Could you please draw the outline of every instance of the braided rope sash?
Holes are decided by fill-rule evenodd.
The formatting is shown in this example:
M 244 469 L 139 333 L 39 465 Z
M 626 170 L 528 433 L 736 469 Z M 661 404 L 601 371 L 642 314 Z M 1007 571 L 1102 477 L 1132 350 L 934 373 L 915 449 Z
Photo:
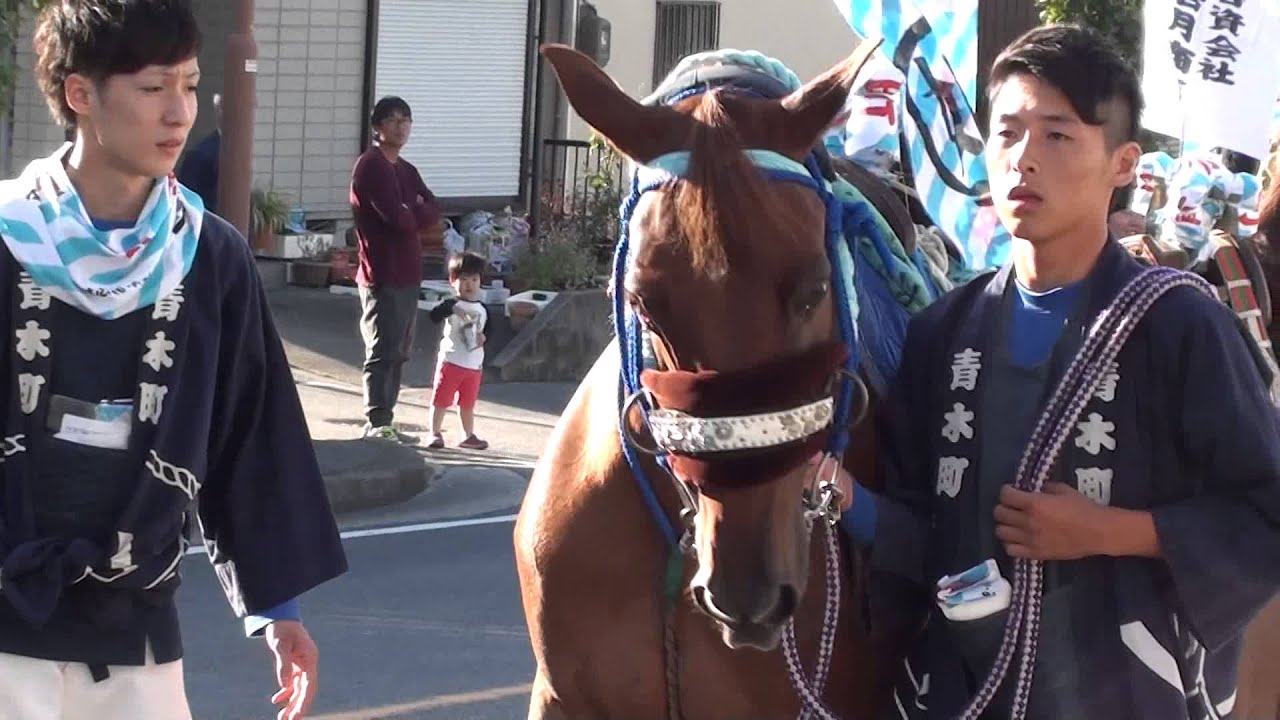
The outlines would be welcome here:
M 1189 286 L 1216 300 L 1215 289 L 1198 276 L 1169 268 L 1158 267 L 1145 270 L 1126 285 L 1093 324 L 1081 349 L 1070 365 L 1039 420 L 1017 469 L 1014 486 L 1024 491 L 1039 492 L 1050 475 L 1074 424 L 1097 389 L 1107 369 L 1117 356 L 1136 327 L 1157 300 L 1167 292 L 1179 286 Z M 960 716 L 960 720 L 978 720 L 1001 687 L 1017 651 L 1020 663 L 1010 720 L 1024 720 L 1027 714 L 1040 630 L 1043 588 L 1043 563 L 1019 558 L 1015 563 L 1011 606 L 1001 645 L 991 672 L 968 707 Z

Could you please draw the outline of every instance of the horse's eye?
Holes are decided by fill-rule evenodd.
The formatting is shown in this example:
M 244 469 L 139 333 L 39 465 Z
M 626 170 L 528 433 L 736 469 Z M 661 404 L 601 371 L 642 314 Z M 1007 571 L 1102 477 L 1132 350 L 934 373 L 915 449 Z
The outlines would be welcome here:
M 828 282 L 823 281 L 806 284 L 795 294 L 794 304 L 795 313 L 800 317 L 806 319 L 810 317 L 829 293 L 830 287 Z

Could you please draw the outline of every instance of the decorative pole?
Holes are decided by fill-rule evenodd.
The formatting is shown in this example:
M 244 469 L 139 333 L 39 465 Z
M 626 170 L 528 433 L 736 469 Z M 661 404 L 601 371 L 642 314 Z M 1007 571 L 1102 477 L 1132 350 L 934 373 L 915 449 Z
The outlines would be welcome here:
M 248 238 L 249 233 L 250 195 L 252 180 L 252 157 L 256 99 L 257 48 L 253 33 L 255 0 L 235 0 L 235 30 L 227 36 L 224 73 L 222 140 L 220 150 L 218 184 L 218 213 Z

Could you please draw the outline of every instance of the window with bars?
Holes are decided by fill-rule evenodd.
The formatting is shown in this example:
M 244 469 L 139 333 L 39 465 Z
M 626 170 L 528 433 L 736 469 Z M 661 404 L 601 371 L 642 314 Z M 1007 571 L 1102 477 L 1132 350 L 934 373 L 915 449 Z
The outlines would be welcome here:
M 653 85 L 657 86 L 682 58 L 690 54 L 719 48 L 721 2 L 676 2 L 658 1 L 657 5 L 653 78 Z

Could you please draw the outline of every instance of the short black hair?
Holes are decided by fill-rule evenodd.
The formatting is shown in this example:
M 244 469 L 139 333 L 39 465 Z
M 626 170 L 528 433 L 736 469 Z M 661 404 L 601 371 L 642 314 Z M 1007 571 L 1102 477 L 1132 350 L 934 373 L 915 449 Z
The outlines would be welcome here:
M 448 271 L 450 282 L 464 275 L 474 275 L 483 277 L 487 262 L 485 258 L 473 252 L 464 252 L 451 257 L 448 264 Z
M 39 16 L 33 41 L 36 79 L 55 119 L 63 126 L 73 126 L 76 121 L 75 112 L 66 104 L 65 81 L 71 74 L 80 74 L 99 84 L 111 76 L 135 73 L 151 65 L 172 66 L 196 57 L 201 49 L 202 37 L 189 0 L 56 0 L 46 6 Z
M 1087 124 L 1104 127 L 1109 147 L 1114 148 L 1124 143 L 1138 140 L 1140 119 L 1144 105 L 1139 79 L 1133 67 L 1126 61 L 1109 40 L 1095 30 L 1075 24 L 1055 24 L 1033 29 L 1012 42 L 994 61 L 989 77 L 988 97 L 993 99 L 1007 79 L 1016 75 L 1027 75 L 1046 83 L 1063 93 L 1078 116 Z
M 387 96 L 377 101 L 371 113 L 370 120 L 371 126 L 376 128 L 397 111 L 411 120 L 412 115 L 410 107 L 406 101 L 396 96 Z

